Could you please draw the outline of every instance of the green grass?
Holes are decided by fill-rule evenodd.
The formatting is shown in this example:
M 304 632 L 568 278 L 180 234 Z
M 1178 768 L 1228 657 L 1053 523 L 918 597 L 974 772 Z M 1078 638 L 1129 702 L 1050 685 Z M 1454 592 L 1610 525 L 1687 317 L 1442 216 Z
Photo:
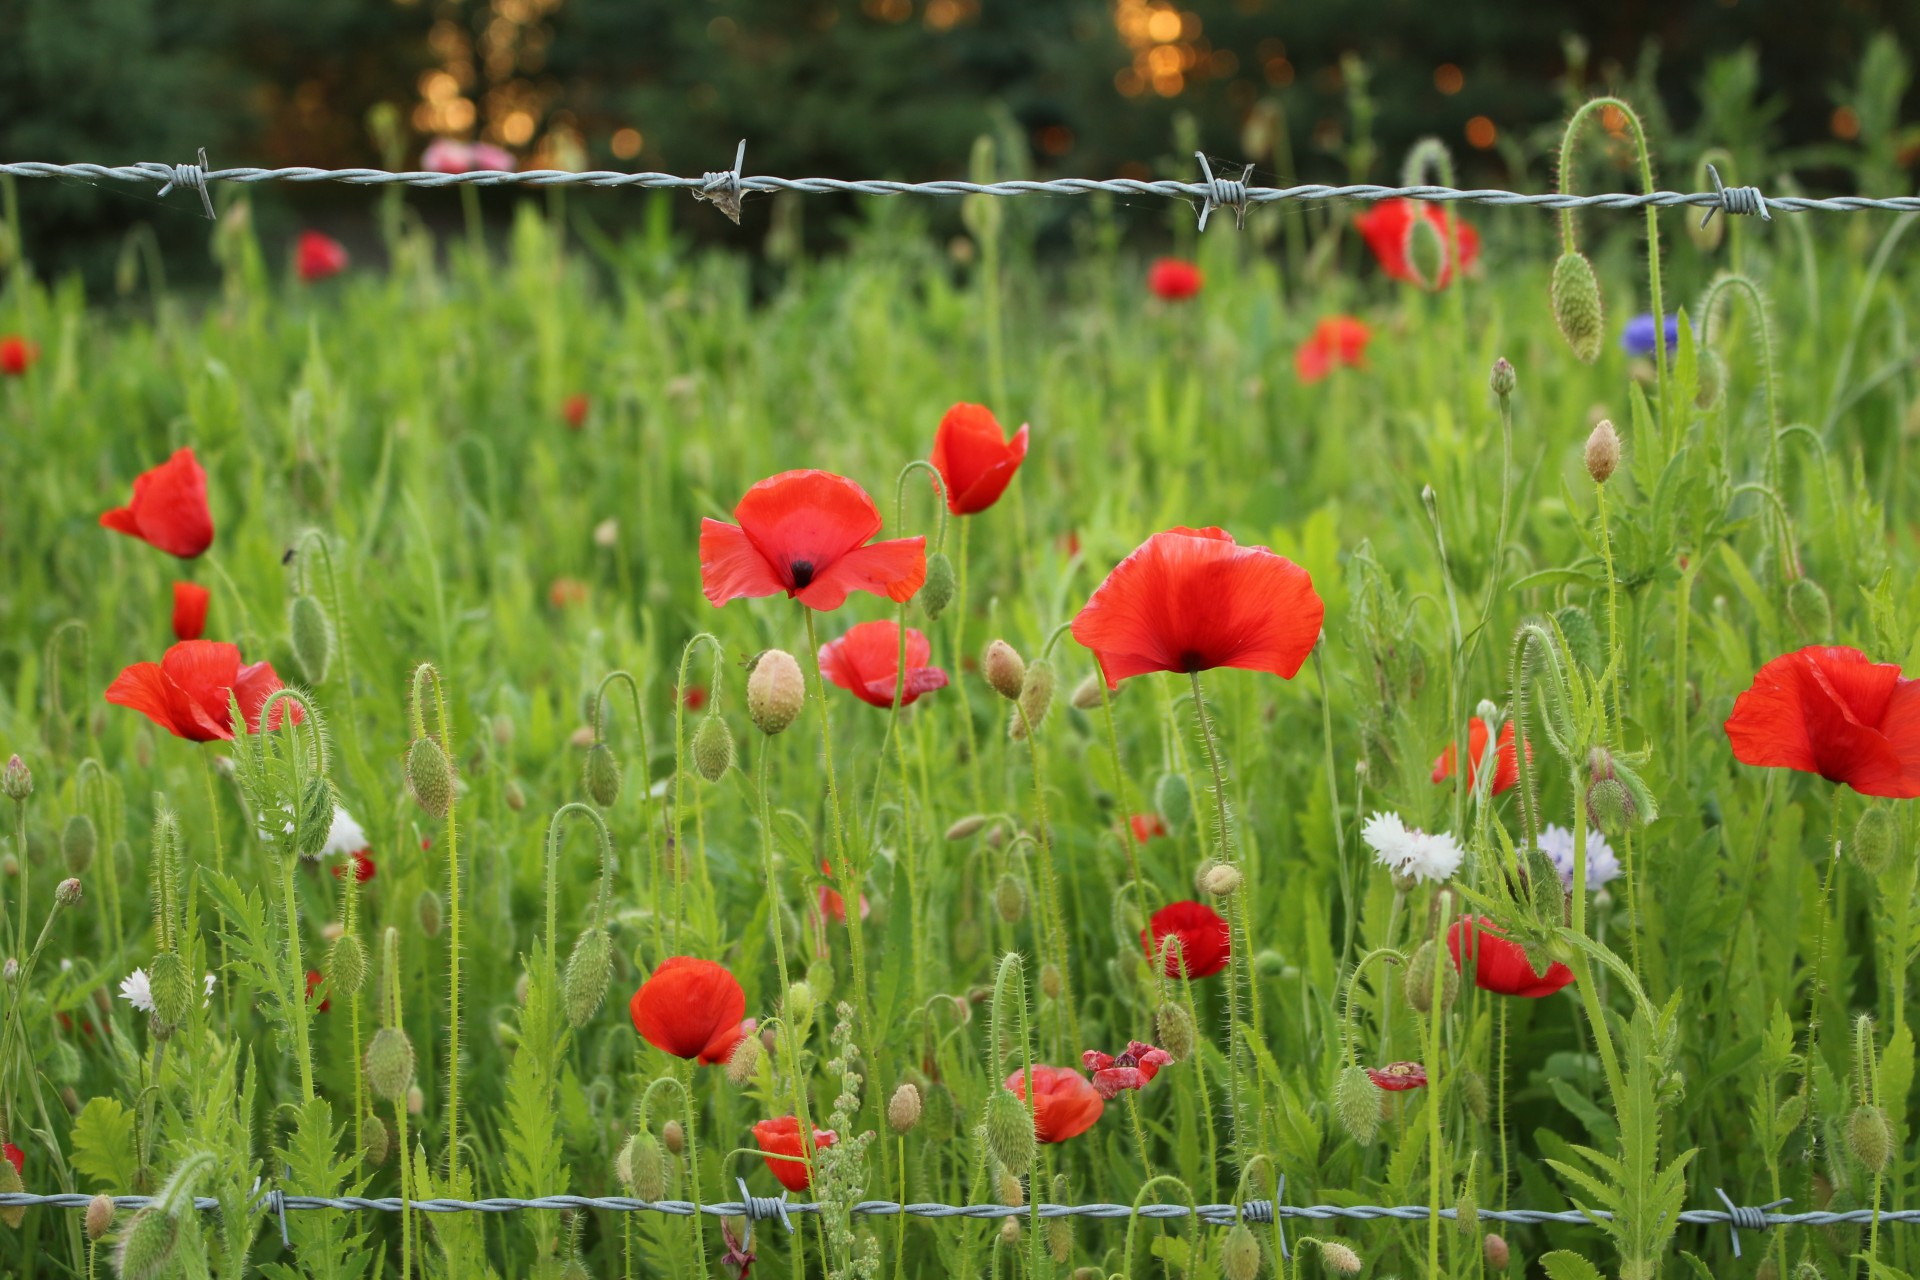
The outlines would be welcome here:
M 674 953 L 724 961 L 761 1019 L 786 1011 L 773 940 L 814 1005 L 789 1021 L 816 1124 L 857 1072 L 840 1139 L 878 1132 L 816 1195 L 973 1203 L 1005 1193 L 973 1131 L 1006 1072 L 1156 1037 L 1156 1009 L 1191 999 L 1199 1049 L 1035 1163 L 1028 1199 L 1217 1201 L 1269 1195 L 1284 1173 L 1288 1202 L 1618 1208 L 1619 1225 L 1505 1228 L 1516 1275 L 1563 1249 L 1630 1276 L 1737 1274 L 1726 1230 L 1662 1225 L 1665 1209 L 1794 1198 L 1793 1208 L 1920 1204 L 1911 1121 L 1914 822 L 1907 808 L 1733 761 L 1721 724 L 1763 660 L 1825 638 L 1913 668 L 1920 612 L 1908 442 L 1916 426 L 1908 217 L 1779 217 L 1703 254 L 1665 213 L 1664 296 L 1691 321 L 1663 403 L 1612 340 L 1646 295 L 1638 216 L 1585 219 L 1610 313 L 1599 362 L 1577 363 L 1547 309 L 1555 221 L 1531 211 L 1480 210 L 1481 269 L 1441 295 L 1384 282 L 1346 241 L 1316 274 L 1281 273 L 1274 220 L 1216 221 L 1197 247 L 1208 285 L 1190 305 L 1154 303 L 1102 205 L 1047 206 L 1080 232 L 1068 262 L 1036 262 L 1030 219 L 993 239 L 997 277 L 952 262 L 905 202 L 871 204 L 842 256 L 774 266 L 688 250 L 659 215 L 630 238 L 566 237 L 528 202 L 489 254 L 404 233 L 392 266 L 302 288 L 231 208 L 215 232 L 226 284 L 212 299 L 138 295 L 110 307 L 14 273 L 0 323 L 45 345 L 29 376 L 0 382 L 0 749 L 33 769 L 21 848 L 6 803 L 8 955 L 24 958 L 51 904 L 68 820 L 85 813 L 101 835 L 82 907 L 57 914 L 38 965 L 5 992 L 0 1098 L 31 1189 L 157 1193 L 179 1169 L 233 1212 L 182 1217 L 178 1274 L 419 1275 L 699 1275 L 726 1247 L 711 1220 L 696 1254 L 685 1218 L 635 1215 L 290 1215 L 296 1249 L 243 1207 L 258 1175 L 297 1193 L 625 1195 L 615 1164 L 635 1126 L 692 1138 L 668 1163 L 671 1197 L 774 1193 L 750 1125 L 794 1110 L 795 1063 L 784 1040 L 741 1087 L 646 1047 L 624 1009 L 641 977 Z M 819 703 L 771 740 L 746 719 L 744 661 L 772 646 L 808 660 L 803 613 L 784 599 L 709 607 L 700 595 L 697 526 L 775 470 L 827 467 L 865 485 L 898 535 L 937 531 L 924 476 L 895 484 L 958 399 L 1033 425 L 1033 450 L 1005 500 L 948 533 L 967 595 L 927 630 L 952 683 L 899 717 L 826 691 L 852 874 L 869 900 L 859 989 L 848 931 L 813 916 L 831 825 Z M 1066 702 L 1093 663 L 1068 637 L 1051 648 L 1062 689 L 1028 748 L 972 666 L 995 636 L 1034 658 L 1115 563 L 1152 532 L 1215 523 L 1305 565 L 1327 605 L 1325 647 L 1294 681 L 1222 671 L 1205 676 L 1241 869 L 1234 974 L 1166 989 L 1137 943 L 1144 911 L 1186 897 L 1218 847 L 1205 751 L 1183 677 L 1129 681 L 1105 715 Z M 220 745 L 179 742 L 100 696 L 117 671 L 169 644 L 170 582 L 186 575 L 214 589 L 208 632 L 298 680 L 286 618 L 304 582 L 342 638 L 308 697 L 326 718 L 331 785 L 369 830 L 378 871 L 352 907 L 370 975 L 356 998 L 285 1020 L 285 857 L 262 847 Z M 1549 697 L 1541 656 L 1554 647 L 1594 708 L 1547 707 L 1639 770 L 1659 815 L 1631 836 L 1632 881 L 1569 922 L 1507 898 L 1506 842 L 1524 842 L 1519 791 L 1490 801 L 1429 781 L 1430 764 L 1481 699 L 1511 708 L 1518 628 L 1551 615 L 1568 638 L 1530 650 L 1528 706 Z M 1014 1275 L 1221 1273 L 1225 1228 L 1081 1221 L 1073 1228 L 868 1218 L 755 1232 L 761 1274 Z M 1437 1021 L 1410 1007 L 1393 958 L 1477 902 L 1582 972 L 1569 994 L 1521 1002 L 1467 987 Z M 1291 1223 L 1292 1263 L 1256 1228 L 1266 1274 L 1316 1275 L 1313 1234 L 1350 1245 L 1371 1275 L 1482 1275 L 1482 1232 L 1421 1222 Z M 188 565 L 95 526 L 140 471 L 190 443 L 210 471 L 217 544 Z M 217 972 L 215 996 L 164 1044 L 112 993 L 157 951 L 150 828 L 164 805 L 180 825 L 168 922 L 189 973 Z M 1920 1236 L 1893 1226 L 1748 1234 L 1745 1262 L 1886 1277 L 1920 1266 Z M 1376 808 L 1469 844 L 1457 894 L 1398 893 L 1357 835 Z M 433 664 L 458 784 L 451 832 L 405 788 L 416 667 Z M 0 1240 L 8 1275 L 109 1274 L 111 1236 L 90 1264 L 78 1211 L 34 1209 Z M 1347 1008 L 1358 1061 L 1426 1063 L 1430 1087 L 1397 1095 L 1364 1146 L 1334 1107 Z M 1773 316 L 1777 405 L 1770 417 L 1757 313 L 1737 300 L 1713 331 L 1721 394 L 1696 398 L 1699 298 L 1735 253 Z M 567 954 L 600 912 L 596 811 L 608 826 L 613 975 L 605 1004 L 577 1030 L 568 1023 Z M 616 669 L 636 682 L 608 689 L 605 735 L 626 773 L 616 802 L 561 817 L 549 887 L 548 820 L 577 800 L 595 690 Z M 1375 327 L 1366 367 L 1300 386 L 1291 354 L 1319 318 L 1343 311 Z M 417 1110 L 368 1091 L 360 1054 L 394 1004 L 416 1057 Z M 302 964 L 325 957 L 343 882 L 308 866 L 292 872 Z M 449 1171 L 450 850 L 460 863 L 458 1161 Z M 1892 813 L 1896 852 L 1881 875 L 1825 851 L 1874 805 Z M 1533 720 L 1542 818 L 1573 826 L 1576 781 Z M 1847 1138 L 1864 1077 L 1895 1138 L 1878 1180 Z M 1602 522 L 1581 449 L 1602 415 L 1627 441 Z M 734 735 L 738 763 L 714 784 L 692 773 L 688 744 L 710 710 Z M 403 1115 L 413 1162 L 362 1163 L 359 1144 Z M 1172 833 L 1139 849 L 1135 890 L 1124 819 L 1158 810 Z M 896 1136 L 883 1111 L 903 1081 L 925 1093 L 918 1127 Z M 817 624 L 821 641 L 892 608 L 859 595 Z M 1489 366 L 1514 363 L 1510 476 Z M 1796 571 L 1823 587 L 1831 623 L 1787 603 Z M 585 429 L 566 430 L 560 405 L 576 391 L 593 398 Z M 313 775 L 304 756 L 266 767 L 269 788 Z M 712 700 L 677 716 L 684 645 L 686 670 Z M 316 1101 L 307 1101 L 293 1026 L 306 1022 Z M 852 1009 L 851 1050 L 831 1041 L 840 1001 Z M 609 222 L 634 202 L 608 195 L 590 211 Z M 1070 1002 L 1043 992 L 1063 957 Z

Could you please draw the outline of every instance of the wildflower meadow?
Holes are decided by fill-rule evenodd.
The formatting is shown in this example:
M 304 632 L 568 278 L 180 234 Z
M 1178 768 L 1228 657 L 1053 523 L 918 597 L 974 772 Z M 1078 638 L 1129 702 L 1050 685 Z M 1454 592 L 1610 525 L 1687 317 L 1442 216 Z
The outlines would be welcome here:
M 0 1189 L 74 1199 L 0 1206 L 0 1270 L 24 1277 L 1443 1277 L 1910 1277 L 1920 1265 L 1920 1228 L 1879 1215 L 1920 1206 L 1909 969 L 1918 948 L 1920 567 L 1912 213 L 1733 215 L 1317 200 L 1212 217 L 1163 199 L 966 199 L 961 236 L 933 235 L 925 201 L 852 201 L 841 251 L 694 249 L 684 227 L 719 213 L 673 193 L 464 191 L 470 222 L 436 235 L 391 186 L 376 192 L 378 245 L 263 234 L 241 189 L 219 188 L 212 291 L 176 291 L 137 253 L 128 289 L 106 300 L 18 265 L 0 294 L 0 1141 Z M 1630 104 L 1602 98 L 1569 121 L 1562 183 L 1638 191 L 1657 163 Z M 1813 1224 L 1682 1223 L 1679 1211 L 1764 1206 L 1840 1217 Z M 441 1212 L 431 1202 L 572 1195 L 626 1204 Z M 976 1217 L 854 1212 L 865 1201 L 1007 1208 Z M 701 1206 L 787 1195 L 791 1216 L 707 1214 Z M 1042 1214 L 1086 1204 L 1185 1207 L 1178 1216 Z M 776 233 L 808 196 L 744 205 Z M 279 1210 L 270 1193 L 379 1203 Z M 1446 182 L 1445 149 L 1430 144 L 1408 169 Z M 496 163 L 450 145 L 435 168 Z

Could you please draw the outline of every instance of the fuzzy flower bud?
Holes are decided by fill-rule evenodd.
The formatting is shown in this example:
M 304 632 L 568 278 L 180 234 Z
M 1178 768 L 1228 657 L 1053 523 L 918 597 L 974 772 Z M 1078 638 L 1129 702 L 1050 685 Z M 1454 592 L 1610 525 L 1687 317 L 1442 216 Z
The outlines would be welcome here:
M 422 890 L 416 902 L 416 911 L 423 935 L 429 938 L 437 937 L 442 927 L 444 910 L 442 901 L 437 891 L 429 888 Z
M 1155 1026 L 1157 1042 L 1177 1062 L 1184 1061 L 1192 1054 L 1195 1043 L 1195 1029 L 1192 1019 L 1184 1007 L 1170 1001 L 1160 1005 L 1155 1014 Z
M 1510 1263 L 1510 1247 L 1501 1235 L 1490 1233 L 1485 1236 L 1483 1243 L 1483 1255 L 1488 1269 L 1496 1271 L 1505 1271 Z
M 1554 318 L 1563 336 L 1578 359 L 1589 365 L 1596 360 L 1602 345 L 1603 313 L 1600 289 L 1593 267 L 1585 256 L 1576 252 L 1562 254 L 1555 265 L 1550 284 L 1550 301 Z
M 1893 1148 L 1893 1134 L 1885 1113 L 1878 1107 L 1868 1104 L 1862 1104 L 1854 1109 L 1848 1119 L 1846 1133 L 1848 1145 L 1854 1156 L 1867 1171 L 1877 1175 L 1884 1172 L 1888 1166 Z
M 1002 639 L 994 639 L 987 648 L 982 659 L 981 669 L 989 685 L 1001 696 L 1010 701 L 1019 700 L 1025 679 L 1026 665 L 1020 654 Z
M 1328 1271 L 1334 1275 L 1346 1276 L 1357 1275 L 1363 1266 L 1358 1253 L 1347 1245 L 1338 1241 L 1326 1241 L 1321 1244 L 1320 1249 L 1322 1259 Z
M 1004 1218 L 998 1232 L 1001 1243 L 1011 1248 L 1019 1247 L 1022 1237 L 1022 1230 L 1018 1219 L 1013 1217 Z
M 317 600 L 307 593 L 294 596 L 289 605 L 288 624 L 290 641 L 294 658 L 309 683 L 317 686 L 325 683 L 333 647 L 332 626 Z
M 810 1025 L 815 1007 L 815 997 L 812 989 L 805 981 L 794 981 L 788 988 L 784 1004 L 784 1011 L 787 1021 L 797 1029 L 803 1029 Z
M 734 1087 L 743 1089 L 754 1080 L 758 1070 L 762 1045 L 757 1036 L 745 1035 L 737 1041 L 726 1062 L 725 1073 L 728 1080 Z
M 1489 384 L 1492 391 L 1498 398 L 1505 399 L 1513 394 L 1517 384 L 1515 367 L 1503 356 L 1495 360 L 1490 373 Z
M 1031 728 L 1036 728 L 1044 721 L 1052 703 L 1055 686 L 1054 668 L 1046 658 L 1039 658 L 1029 665 L 1025 673 L 1019 695 L 1017 711 L 1013 718 L 1010 733 L 1015 740 L 1024 739 Z
M 1007 923 L 1017 923 L 1024 917 L 1027 903 L 1026 891 L 1021 882 L 1010 873 L 1003 873 L 995 885 L 994 898 L 996 910 Z
M 982 1137 L 988 1152 L 1015 1177 L 1025 1174 L 1032 1165 L 1035 1149 L 1034 1123 L 1027 1104 L 1007 1090 L 997 1090 L 989 1098 L 984 1109 Z
M 750 716 L 757 728 L 769 736 L 781 733 L 793 723 L 804 707 L 805 695 L 804 679 L 798 662 L 789 652 L 770 648 L 758 656 L 748 677 L 747 700 Z
M 1802 576 L 1793 580 L 1788 586 L 1786 600 L 1787 613 L 1804 638 L 1811 642 L 1824 642 L 1831 635 L 1832 623 L 1831 604 L 1825 591 L 1810 578 Z
M 1072 1255 L 1074 1239 L 1073 1218 L 1066 1216 L 1048 1219 L 1045 1224 L 1046 1245 L 1049 1255 L 1056 1265 L 1064 1265 Z M 1052 1185 L 1053 1203 L 1066 1204 L 1069 1199 L 1070 1188 L 1066 1175 L 1060 1173 L 1054 1177 Z
M 656 1201 L 664 1198 L 667 1187 L 667 1173 L 666 1156 L 661 1143 L 651 1132 L 641 1130 L 632 1137 L 624 1154 L 629 1173 L 628 1179 L 636 1197 L 643 1200 Z
M 1416 1011 L 1425 1014 L 1432 1012 L 1437 949 L 1433 939 L 1427 939 L 1415 952 L 1408 966 L 1404 984 L 1408 1002 Z M 1459 973 L 1451 962 L 1443 966 L 1444 975 L 1441 979 L 1443 1009 L 1450 1009 L 1457 996 L 1459 988 Z
M 81 880 L 76 877 L 70 877 L 59 882 L 55 890 L 55 900 L 58 907 L 69 908 L 79 905 L 83 898 L 83 888 Z
M 367 972 L 367 957 L 363 943 L 356 934 L 344 933 L 334 943 L 329 960 L 327 977 L 330 991 L 343 997 L 350 997 L 360 990 Z
M 376 1168 L 384 1164 L 391 1153 L 393 1137 L 384 1120 L 377 1120 L 364 1128 L 362 1157 L 364 1162 L 369 1168 Z
M 1611 421 L 1603 418 L 1593 429 L 1586 443 L 1584 459 L 1587 471 L 1596 484 L 1605 484 L 1618 466 L 1621 454 L 1621 441 Z
M 97 851 L 98 840 L 97 831 L 91 819 L 86 814 L 74 814 L 67 822 L 62 833 L 62 854 L 65 865 L 70 874 L 76 876 L 85 875 L 91 866 Z
M 178 1246 L 179 1220 L 160 1206 L 150 1204 L 135 1214 L 115 1253 L 114 1266 L 120 1280 L 155 1280 L 166 1272 Z
M 988 820 L 987 816 L 975 814 L 963 817 L 955 821 L 945 832 L 945 838 L 949 841 L 958 841 L 966 839 L 980 830 Z
M 616 803 L 621 789 L 621 770 L 617 757 L 605 742 L 597 742 L 588 751 L 582 765 L 582 786 L 587 795 L 602 808 L 608 808 Z
M 667 1151 L 676 1157 L 684 1153 L 686 1143 L 684 1130 L 679 1120 L 669 1120 L 663 1124 L 661 1131 L 662 1141 Z
M 85 1216 L 85 1230 L 90 1241 L 97 1242 L 104 1237 L 111 1228 L 117 1210 L 113 1198 L 109 1195 L 103 1193 L 95 1196 L 88 1205 Z
M 1237 1222 L 1229 1231 L 1222 1245 L 1220 1260 L 1220 1271 L 1225 1280 L 1255 1280 L 1260 1268 L 1261 1254 L 1257 1239 L 1245 1222 Z
M 905 1134 L 917 1126 L 922 1112 L 922 1099 L 918 1089 L 912 1082 L 903 1082 L 895 1091 L 889 1101 L 887 1112 L 888 1125 L 898 1134 Z
M 411 744 L 406 759 L 406 775 L 409 791 L 423 810 L 435 819 L 444 819 L 450 806 L 453 792 L 453 771 L 446 754 L 436 739 L 422 736 Z
M 33 784 L 31 772 L 17 753 L 10 757 L 0 777 L 0 790 L 9 798 L 17 802 L 26 800 L 33 793 Z
M 920 604 L 929 620 L 937 620 L 952 601 L 957 590 L 956 573 L 951 560 L 944 552 L 936 550 L 928 554 L 926 562 L 926 576 L 918 595 Z
M 1420 288 L 1431 290 L 1438 287 L 1448 268 L 1446 242 L 1440 228 L 1432 219 L 1423 216 L 1413 218 L 1407 228 L 1404 248 L 1407 268 Z
M 1039 986 L 1042 993 L 1047 999 L 1059 999 L 1064 993 L 1064 979 L 1058 966 L 1050 962 L 1042 966 L 1039 977 Z
M 520 812 L 524 810 L 526 803 L 526 795 L 524 789 L 516 779 L 509 779 L 503 789 L 503 797 L 509 809 L 514 812 Z
M 1370 1145 L 1377 1133 L 1380 1120 L 1379 1092 L 1363 1068 L 1351 1065 L 1343 1069 L 1336 1081 L 1333 1099 L 1333 1108 L 1343 1128 L 1361 1145 Z
M 404 1101 L 412 1083 L 415 1066 L 414 1050 L 405 1032 L 397 1027 L 383 1027 L 375 1033 L 366 1051 L 365 1066 L 368 1084 L 375 1094 L 391 1103 Z
M 1201 884 L 1206 892 L 1218 897 L 1228 897 L 1237 892 L 1244 882 L 1243 873 L 1230 864 L 1222 863 L 1209 868 L 1201 878 Z
M 734 764 L 734 745 L 732 737 L 723 720 L 716 714 L 709 713 L 702 721 L 693 738 L 692 749 L 696 772 L 709 783 L 718 783 Z
M 604 999 L 612 971 L 612 950 L 610 940 L 605 930 L 596 926 L 584 931 L 577 940 L 568 962 L 563 982 L 563 1000 L 569 1021 L 576 1029 L 583 1027 L 592 1019 Z
M 1070 705 L 1077 710 L 1090 711 L 1103 707 L 1102 689 L 1104 682 L 1097 672 L 1086 676 L 1075 688 L 1070 698 Z
M 1170 772 L 1161 776 L 1155 787 L 1154 800 L 1155 810 L 1170 830 L 1177 831 L 1185 827 L 1192 814 L 1192 803 L 1191 792 L 1184 775 Z
M 1855 824 L 1848 850 L 1857 863 L 1871 875 L 1879 875 L 1891 865 L 1894 851 L 1895 834 L 1892 813 L 1887 807 L 1873 807 L 1865 810 Z

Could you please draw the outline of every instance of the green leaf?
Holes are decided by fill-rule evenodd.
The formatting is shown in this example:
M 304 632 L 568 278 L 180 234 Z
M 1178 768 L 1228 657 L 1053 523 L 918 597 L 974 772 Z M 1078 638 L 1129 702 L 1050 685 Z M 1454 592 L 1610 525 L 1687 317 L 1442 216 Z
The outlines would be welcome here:
M 1601 1272 L 1588 1260 L 1571 1251 L 1563 1250 L 1544 1255 L 1539 1261 L 1551 1280 L 1603 1280 Z
M 875 1011 L 878 1026 L 893 1026 L 893 1015 L 909 970 L 908 957 L 913 956 L 913 902 L 906 869 L 906 856 L 895 859 L 888 903 L 889 916 L 886 954 L 894 958 L 894 962 L 881 967 Z
M 75 1121 L 71 1137 L 71 1162 L 75 1169 L 98 1184 L 99 1190 L 123 1194 L 131 1192 L 139 1160 L 135 1147 L 135 1117 L 133 1112 L 114 1098 L 96 1097 L 88 1102 Z

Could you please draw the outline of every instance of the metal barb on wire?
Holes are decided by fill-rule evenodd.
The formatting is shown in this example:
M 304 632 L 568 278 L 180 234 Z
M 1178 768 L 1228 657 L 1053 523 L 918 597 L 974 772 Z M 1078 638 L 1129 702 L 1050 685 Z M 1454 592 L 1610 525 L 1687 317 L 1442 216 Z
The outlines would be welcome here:
M 1737 1206 L 1721 1187 L 1714 1187 L 1715 1193 L 1726 1207 L 1729 1231 L 1732 1238 L 1732 1251 L 1736 1260 L 1742 1257 L 1740 1234 L 1741 1229 L 1758 1232 L 1765 1231 L 1771 1224 L 1767 1215 L 1773 1210 L 1790 1203 L 1790 1198 L 1779 1199 L 1759 1207 Z
M 743 138 L 738 144 L 735 160 L 730 170 L 706 172 L 701 187 L 693 192 L 696 199 L 710 202 L 736 225 L 740 224 L 744 191 L 742 185 L 744 154 L 746 143 Z
M 1766 199 L 1756 186 L 1730 187 L 1725 186 L 1715 166 L 1710 163 L 1706 166 L 1718 198 L 1718 203 L 1708 207 L 1701 220 L 1700 227 L 1704 230 L 1716 212 L 1723 211 L 1730 216 L 1737 214 L 1749 215 L 1757 213 L 1764 221 L 1771 221 Z
M 183 164 L 175 166 L 157 165 L 153 167 L 164 172 L 166 181 L 157 194 L 163 200 L 176 186 L 197 191 L 200 196 L 205 214 L 209 221 L 217 221 L 217 214 L 207 187 L 208 165 L 206 148 L 198 148 L 198 162 L 194 164 Z
M 789 1213 L 787 1194 L 784 1190 L 779 1197 L 756 1197 L 749 1192 L 743 1178 L 735 1178 L 741 1197 L 742 1216 L 746 1217 L 749 1225 L 747 1239 L 750 1245 L 753 1224 L 760 1220 L 776 1220 L 791 1234 L 794 1228 Z
M 1195 156 L 1199 163 L 1204 177 L 1207 194 L 1198 216 L 1198 230 L 1204 233 L 1210 213 L 1216 208 L 1224 207 L 1233 209 L 1236 230 L 1243 229 L 1248 200 L 1247 180 L 1251 177 L 1255 166 L 1251 163 L 1246 164 L 1238 181 L 1215 177 L 1205 152 L 1196 151 Z

